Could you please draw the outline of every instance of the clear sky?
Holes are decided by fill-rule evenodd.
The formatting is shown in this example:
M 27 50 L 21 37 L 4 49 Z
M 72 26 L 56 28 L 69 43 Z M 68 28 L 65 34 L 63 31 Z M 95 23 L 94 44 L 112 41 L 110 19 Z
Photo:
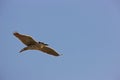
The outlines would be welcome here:
M 120 80 L 120 1 L 116 0 L 1 0 L 0 3 L 0 42 L 1 45 L 0 50 L 0 80 Z M 12 33 L 16 31 L 22 34 L 27 34 L 31 36 L 38 41 L 42 41 L 48 44 L 58 52 L 63 55 L 59 57 L 55 57 L 44 53 L 39 51 L 26 51 L 20 54 L 19 52 L 25 45 L 20 42 Z

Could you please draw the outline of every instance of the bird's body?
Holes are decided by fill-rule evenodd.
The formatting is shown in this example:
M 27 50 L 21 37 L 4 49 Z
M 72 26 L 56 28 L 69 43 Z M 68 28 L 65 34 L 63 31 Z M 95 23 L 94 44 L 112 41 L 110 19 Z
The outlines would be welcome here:
M 22 52 L 26 50 L 39 50 L 48 54 L 55 56 L 59 56 L 59 55 L 56 51 L 49 47 L 47 46 L 49 45 L 42 42 L 38 42 L 34 40 L 31 36 L 21 34 L 17 32 L 16 32 L 14 33 L 13 33 L 20 41 L 24 43 L 27 47 L 25 47 L 19 52 Z

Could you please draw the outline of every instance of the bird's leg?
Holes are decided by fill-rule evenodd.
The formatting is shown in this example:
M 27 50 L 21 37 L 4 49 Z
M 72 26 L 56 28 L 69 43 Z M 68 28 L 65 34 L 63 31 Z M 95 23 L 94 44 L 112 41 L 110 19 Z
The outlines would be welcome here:
M 24 51 L 29 49 L 29 47 L 24 47 L 24 48 L 20 50 L 20 53 Z
M 44 45 L 42 43 L 41 48 L 42 48 L 46 45 Z

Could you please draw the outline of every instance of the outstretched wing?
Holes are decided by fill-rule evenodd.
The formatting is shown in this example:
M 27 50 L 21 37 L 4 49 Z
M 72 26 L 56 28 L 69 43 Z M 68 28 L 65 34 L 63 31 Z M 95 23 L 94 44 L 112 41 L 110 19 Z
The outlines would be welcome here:
M 27 46 L 33 45 L 37 43 L 31 36 L 21 34 L 17 32 L 12 33 L 22 42 Z
M 40 50 L 48 54 L 55 56 L 60 56 L 56 51 L 49 47 L 46 46 L 40 49 Z

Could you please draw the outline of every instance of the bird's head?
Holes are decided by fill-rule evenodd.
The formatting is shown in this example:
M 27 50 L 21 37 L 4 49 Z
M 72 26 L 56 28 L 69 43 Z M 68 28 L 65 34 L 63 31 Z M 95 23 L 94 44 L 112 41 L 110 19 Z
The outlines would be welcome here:
M 42 42 L 38 41 L 40 42 L 37 43 L 42 44 L 46 46 L 47 46 L 49 45 Z

